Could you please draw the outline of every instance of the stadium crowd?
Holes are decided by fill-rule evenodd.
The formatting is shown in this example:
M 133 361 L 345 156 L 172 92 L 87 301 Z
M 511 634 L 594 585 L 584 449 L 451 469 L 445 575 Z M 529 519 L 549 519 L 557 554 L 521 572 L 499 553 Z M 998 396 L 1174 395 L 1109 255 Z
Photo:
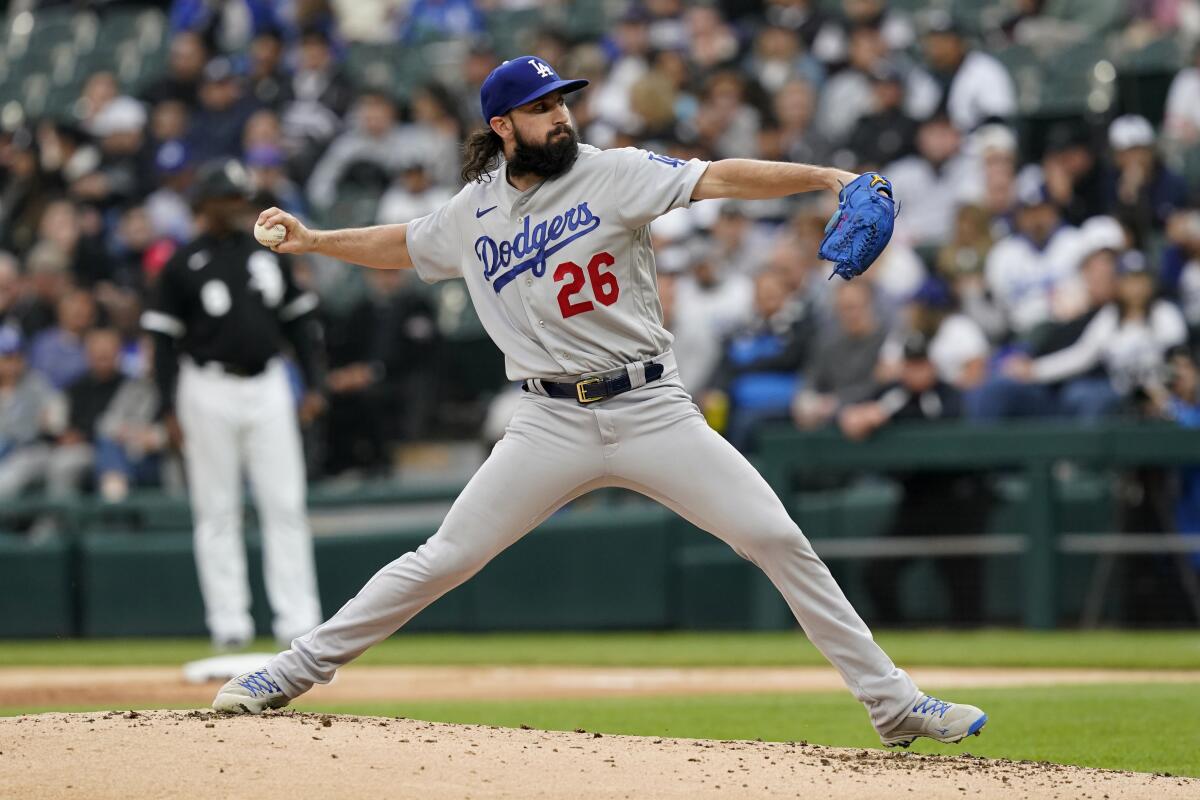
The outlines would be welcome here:
M 616 5 L 603 36 L 577 36 L 550 25 L 529 30 L 522 47 L 592 85 L 570 98 L 581 140 L 601 147 L 638 146 L 682 158 L 744 157 L 825 163 L 888 174 L 901 204 L 893 243 L 863 279 L 836 283 L 815 253 L 835 198 L 817 195 L 751 204 L 706 200 L 653 223 L 663 309 L 685 382 L 712 424 L 743 448 L 763 420 L 792 419 L 803 428 L 837 425 L 849 437 L 863 437 L 896 418 L 1060 416 L 1087 422 L 1122 413 L 1154 413 L 1194 425 L 1200 413 L 1193 349 L 1200 331 L 1200 206 L 1181 166 L 1200 140 L 1200 3 L 1190 0 L 1082 4 L 1040 0 L 1001 3 L 968 26 L 949 2 L 911 13 L 881 0 L 731 0 L 711 3 L 649 0 Z M 394 2 L 177 1 L 163 7 L 169 25 L 166 67 L 135 85 L 124 85 L 111 70 L 91 73 L 68 114 L 32 116 L 5 107 L 0 138 L 0 500 L 42 484 L 55 496 L 96 488 L 107 499 L 161 479 L 167 439 L 160 424 L 139 313 L 165 260 L 194 234 L 188 188 L 198 165 L 222 156 L 242 159 L 254 178 L 260 205 L 276 204 L 319 226 L 406 221 L 434 210 L 460 188 L 459 145 L 479 125 L 478 87 L 505 55 L 488 37 L 490 15 L 538 6 L 522 0 L 417 0 Z M 445 353 L 458 345 L 446 327 L 464 314 L 462 292 L 429 289 L 409 275 L 358 271 L 318 258 L 300 258 L 297 274 L 322 297 L 331 410 L 316 434 L 314 475 L 388 469 L 390 445 L 444 426 L 439 396 L 452 391 L 438 372 Z M 1034 127 L 1023 119 L 1017 82 L 993 52 L 1013 46 L 1054 50 L 1091 37 L 1129 46 L 1163 36 L 1198 57 L 1173 78 L 1162 115 L 1131 113 L 1120 102 Z M 416 85 L 381 84 L 350 73 L 346 55 L 362 41 L 409 49 L 447 39 L 467 43 L 455 68 Z M 472 390 L 477 428 L 486 399 L 513 389 L 501 383 Z

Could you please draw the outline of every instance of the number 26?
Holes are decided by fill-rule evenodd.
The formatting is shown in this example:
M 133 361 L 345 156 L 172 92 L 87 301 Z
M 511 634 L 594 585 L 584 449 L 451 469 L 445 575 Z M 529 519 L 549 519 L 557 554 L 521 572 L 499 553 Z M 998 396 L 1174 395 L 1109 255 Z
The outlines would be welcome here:
M 584 269 L 574 262 L 567 261 L 558 265 L 553 275 L 554 282 L 567 281 L 559 291 L 557 297 L 561 312 L 564 319 L 593 310 L 595 305 L 589 300 L 572 301 L 572 297 L 580 292 L 585 282 Z M 601 267 L 612 267 L 615 262 L 614 257 L 606 252 L 599 252 L 591 258 L 586 268 L 587 276 L 586 281 L 590 282 L 595 299 L 603 305 L 610 306 L 618 299 L 620 290 L 616 275 L 611 272 L 602 271 Z

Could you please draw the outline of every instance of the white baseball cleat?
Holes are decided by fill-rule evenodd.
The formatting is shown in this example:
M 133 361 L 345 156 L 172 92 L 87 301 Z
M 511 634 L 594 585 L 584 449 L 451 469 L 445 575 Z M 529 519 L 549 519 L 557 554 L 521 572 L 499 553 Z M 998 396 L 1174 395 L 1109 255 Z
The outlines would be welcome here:
M 289 704 L 289 699 L 264 668 L 256 671 L 242 674 L 230 680 L 222 686 L 212 704 L 213 709 L 221 712 L 241 714 L 261 714 L 264 710 L 281 708 Z
M 989 718 L 981 709 L 970 705 L 950 703 L 922 693 L 908 714 L 886 734 L 880 734 L 882 743 L 890 747 L 908 747 L 917 737 L 924 737 L 948 744 L 958 743 L 971 734 L 978 736 Z

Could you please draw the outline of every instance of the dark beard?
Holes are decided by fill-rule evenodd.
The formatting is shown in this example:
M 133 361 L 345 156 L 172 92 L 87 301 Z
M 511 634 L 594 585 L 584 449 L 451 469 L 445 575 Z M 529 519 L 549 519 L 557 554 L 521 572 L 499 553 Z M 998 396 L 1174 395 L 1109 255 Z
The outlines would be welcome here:
M 553 137 L 560 131 L 565 130 L 569 135 L 565 139 L 560 137 L 547 144 L 537 144 L 525 141 L 515 129 L 515 149 L 513 155 L 508 161 L 508 170 L 510 174 L 519 175 L 533 174 L 547 180 L 557 177 L 567 172 L 576 160 L 578 153 L 578 138 L 573 127 L 557 128 L 548 136 Z

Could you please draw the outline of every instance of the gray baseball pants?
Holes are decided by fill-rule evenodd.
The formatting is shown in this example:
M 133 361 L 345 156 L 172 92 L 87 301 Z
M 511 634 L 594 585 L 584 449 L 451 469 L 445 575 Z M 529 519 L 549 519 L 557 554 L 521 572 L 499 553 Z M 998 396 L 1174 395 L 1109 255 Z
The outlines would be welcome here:
M 268 664 L 268 672 L 291 698 L 332 679 L 336 670 L 391 634 L 440 596 L 462 583 L 568 501 L 598 487 L 622 486 L 653 498 L 729 544 L 740 555 L 760 567 L 779 590 L 808 637 L 839 672 L 850 690 L 866 707 L 875 728 L 885 733 L 904 716 L 919 694 L 916 685 L 884 653 L 773 491 L 746 459 L 708 425 L 683 388 L 669 353 L 662 379 L 599 403 L 584 406 L 567 399 L 525 394 L 503 437 L 454 503 L 437 533 L 420 547 L 385 566 L 330 619 L 298 639 Z

